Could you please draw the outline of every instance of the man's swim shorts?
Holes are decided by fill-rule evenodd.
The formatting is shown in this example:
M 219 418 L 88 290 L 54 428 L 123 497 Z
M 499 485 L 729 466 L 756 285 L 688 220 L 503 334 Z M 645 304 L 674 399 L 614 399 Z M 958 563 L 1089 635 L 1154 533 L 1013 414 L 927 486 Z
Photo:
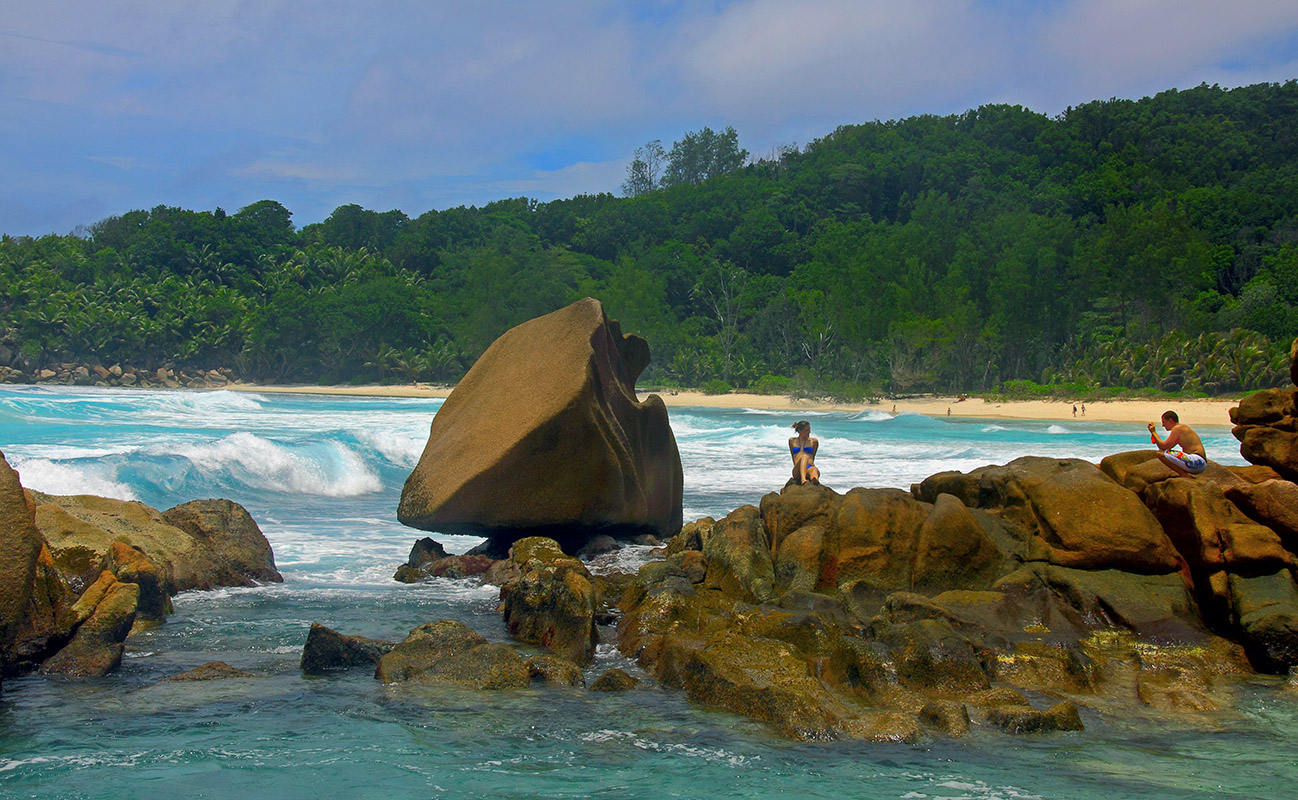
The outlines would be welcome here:
M 1187 472 L 1191 474 L 1200 474 L 1207 468 L 1207 461 L 1203 457 L 1196 454 L 1190 454 L 1179 451 L 1165 451 L 1161 455 L 1169 462 L 1180 467 Z

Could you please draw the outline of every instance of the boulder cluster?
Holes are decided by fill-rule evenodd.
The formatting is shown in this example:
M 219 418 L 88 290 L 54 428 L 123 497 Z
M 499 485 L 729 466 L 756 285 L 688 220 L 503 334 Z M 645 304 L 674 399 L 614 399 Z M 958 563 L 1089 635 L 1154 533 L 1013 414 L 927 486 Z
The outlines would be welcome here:
M 88 386 L 115 386 L 135 388 L 180 388 L 203 389 L 220 388 L 239 382 L 232 371 L 226 368 L 203 370 L 194 368 L 182 369 L 166 366 L 150 369 L 145 369 L 115 364 L 107 367 L 100 364 L 89 365 L 66 362 L 28 369 L 0 365 L 0 383 L 17 384 L 42 384 Z
M 137 624 L 162 620 L 171 610 L 171 596 L 185 590 L 283 580 L 275 568 L 270 545 L 245 509 L 227 500 L 198 500 L 161 512 L 138 502 L 87 496 L 54 496 L 23 489 L 18 475 L 0 453 L 0 678 L 37 670 L 49 674 L 85 677 L 104 675 L 120 665 L 126 637 Z
M 516 541 L 508 560 L 473 566 L 501 589 L 501 612 L 516 638 L 550 649 L 570 673 L 591 657 L 601 622 L 617 621 L 617 647 L 664 686 L 678 688 L 700 703 L 763 720 L 793 738 L 913 741 L 925 735 L 959 736 L 978 725 L 1017 734 L 1083 729 L 1083 714 L 1159 715 L 1228 710 L 1241 676 L 1287 672 L 1298 663 L 1298 446 L 1297 392 L 1286 389 L 1252 395 L 1231 413 L 1248 467 L 1209 466 L 1199 477 L 1180 477 L 1152 450 L 1114 454 L 1100 462 L 1025 456 L 1006 465 L 932 475 L 908 491 L 789 485 L 723 517 L 688 523 L 637 575 L 593 575 L 549 538 Z M 495 686 L 526 683 L 514 662 L 460 631 L 459 653 L 481 652 L 478 674 Z M 429 539 L 417 544 L 401 580 L 457 574 L 465 557 L 447 556 Z M 404 666 L 378 675 L 394 682 L 425 674 Z M 635 678 L 607 675 L 596 683 L 630 688 Z

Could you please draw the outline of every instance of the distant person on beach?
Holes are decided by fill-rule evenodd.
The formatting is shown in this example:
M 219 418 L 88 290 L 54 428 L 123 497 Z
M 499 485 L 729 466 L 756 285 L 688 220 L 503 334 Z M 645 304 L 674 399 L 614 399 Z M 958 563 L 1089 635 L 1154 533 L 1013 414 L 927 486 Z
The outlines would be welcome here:
M 818 440 L 810 437 L 810 425 L 808 421 L 802 420 L 797 422 L 792 426 L 797 435 L 789 438 L 789 446 L 793 461 L 793 477 L 801 484 L 812 483 L 819 486 L 819 470 L 814 465 L 815 454 L 818 449 Z
M 1085 405 L 1084 402 L 1081 405 L 1081 415 L 1084 417 L 1086 413 Z
M 1159 437 L 1154 423 L 1148 423 L 1151 440 L 1161 452 L 1161 457 L 1164 462 L 1180 475 L 1188 477 L 1202 473 L 1207 467 L 1206 454 L 1200 437 L 1187 425 L 1180 423 L 1178 415 L 1173 411 L 1169 410 L 1162 415 L 1161 421 L 1165 429 L 1169 432 L 1166 440 Z M 1174 451 L 1170 448 L 1180 445 L 1181 451 Z
M 1072 409 L 1072 413 L 1073 417 L 1077 417 L 1078 409 L 1076 405 L 1073 405 Z

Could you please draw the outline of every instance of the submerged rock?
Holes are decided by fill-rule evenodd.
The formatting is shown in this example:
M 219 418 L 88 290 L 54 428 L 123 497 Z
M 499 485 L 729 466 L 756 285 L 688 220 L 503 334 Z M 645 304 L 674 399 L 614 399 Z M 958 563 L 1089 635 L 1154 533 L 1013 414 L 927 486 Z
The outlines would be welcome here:
M 526 688 L 532 677 L 522 659 L 507 644 L 491 643 L 458 621 L 443 620 L 419 626 L 379 660 L 375 675 L 377 679 L 386 683 L 451 683 L 479 689 Z
M 222 661 L 211 661 L 187 671 L 165 678 L 160 682 L 188 682 L 251 678 L 261 677 L 253 673 L 238 669 Z
M 397 517 L 404 524 L 423 529 L 485 536 L 506 543 L 530 535 L 548 535 L 574 550 L 590 536 L 607 532 L 625 536 L 652 534 L 666 539 L 681 529 L 682 469 L 663 401 L 653 394 L 641 403 L 635 394 L 635 381 L 649 361 L 648 344 L 637 336 L 623 335 L 616 321 L 608 320 L 599 302 L 589 298 L 511 329 L 494 342 L 463 378 L 434 417 L 425 451 L 403 489 Z
M 585 685 L 585 680 L 580 666 L 571 661 L 552 654 L 541 654 L 528 659 L 525 663 L 531 677 L 552 685 L 580 687 Z
M 387 653 L 393 649 L 396 643 L 357 636 L 347 636 L 318 623 L 312 623 L 303 650 L 300 662 L 300 669 L 307 674 L 320 674 L 360 666 L 373 667 Z
M 605 692 L 614 692 L 627 691 L 635 688 L 639 685 L 639 680 L 619 668 L 610 668 L 600 675 L 590 686 L 590 691 Z

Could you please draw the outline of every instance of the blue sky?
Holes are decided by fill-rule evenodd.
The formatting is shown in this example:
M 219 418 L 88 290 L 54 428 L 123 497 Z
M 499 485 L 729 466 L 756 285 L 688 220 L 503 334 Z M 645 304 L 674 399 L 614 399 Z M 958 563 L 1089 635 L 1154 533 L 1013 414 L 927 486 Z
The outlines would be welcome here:
M 112 214 L 159 205 L 232 211 L 262 199 L 277 199 L 292 211 L 299 226 L 320 220 L 346 202 L 408 214 L 523 195 L 543 200 L 618 189 L 635 147 L 657 138 L 667 146 L 687 131 L 733 125 L 754 156 L 824 136 L 840 124 L 962 111 L 986 103 L 1013 103 L 1051 114 L 1093 99 L 1140 96 L 1205 83 L 1227 86 L 1298 78 L 1298 3 L 1293 0 L 685 0 L 516 2 L 211 0 L 185 2 L 149 0 L 0 0 L 0 232 L 16 235 L 64 233 Z

